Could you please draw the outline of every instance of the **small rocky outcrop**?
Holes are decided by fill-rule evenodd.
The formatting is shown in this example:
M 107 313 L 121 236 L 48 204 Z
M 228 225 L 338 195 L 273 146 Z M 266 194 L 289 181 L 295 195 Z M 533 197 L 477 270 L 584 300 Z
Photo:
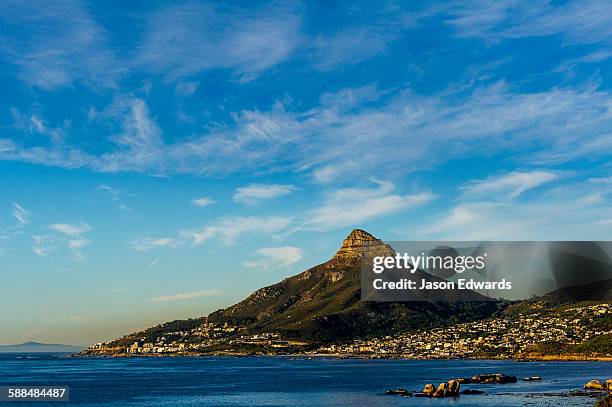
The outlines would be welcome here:
M 460 394 L 467 395 L 475 395 L 484 394 L 484 391 L 473 389 L 465 389 L 460 392 Z
M 442 397 L 457 397 L 460 393 L 460 384 L 458 381 L 453 379 L 448 381 L 447 383 L 441 383 L 433 394 L 432 396 L 437 398 Z
M 607 391 L 612 392 L 612 379 L 609 379 L 604 382 L 599 380 L 593 379 L 595 380 L 591 380 L 584 385 L 584 389 L 591 390 Z
M 421 392 L 410 393 L 414 397 L 431 397 L 435 398 L 456 397 L 460 395 L 475 395 L 484 394 L 484 391 L 473 389 L 467 389 L 461 390 L 461 385 L 471 383 L 477 384 L 500 383 L 517 383 L 517 376 L 511 376 L 499 373 L 493 374 L 483 374 L 474 376 L 470 378 L 459 378 L 448 380 L 448 382 L 439 384 L 437 388 L 431 383 L 426 384 Z M 405 389 L 399 389 L 394 391 L 388 390 L 386 394 L 399 394 L 393 392 L 402 391 Z M 529 380 L 541 380 L 540 376 L 530 376 Z
M 422 393 L 429 396 L 433 396 L 433 395 L 436 390 L 435 386 L 432 384 L 426 384 L 423 389 Z
M 326 275 L 331 283 L 334 283 L 341 280 L 344 276 L 346 272 L 339 270 L 334 270 L 326 272 Z
M 597 402 L 595 406 L 596 407 L 612 407 L 612 395 L 610 395 L 598 401 Z
M 517 383 L 518 380 L 516 376 L 510 376 L 499 373 L 494 374 L 484 374 L 475 376 L 470 379 L 472 383 L 486 384 L 495 383 L 501 384 L 512 383 Z
M 444 397 L 445 383 L 441 383 L 433 394 L 432 396 L 437 398 L 440 397 Z
M 598 380 L 591 380 L 584 385 L 584 389 L 591 390 L 606 390 L 607 388 L 606 383 L 603 383 Z
M 398 388 L 400 389 L 394 389 L 388 390 L 384 393 L 387 395 L 393 395 L 408 396 L 408 397 L 412 395 L 412 393 L 406 389 L 402 388 Z

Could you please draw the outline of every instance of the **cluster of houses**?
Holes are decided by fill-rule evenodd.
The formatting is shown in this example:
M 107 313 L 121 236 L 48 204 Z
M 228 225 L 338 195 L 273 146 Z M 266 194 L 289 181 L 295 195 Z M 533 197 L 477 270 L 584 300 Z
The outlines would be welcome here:
M 207 322 L 204 322 L 202 325 L 190 330 L 169 331 L 151 341 L 141 338 L 135 341 L 126 349 L 126 353 L 131 354 L 167 354 L 191 352 L 199 352 L 217 344 L 236 334 L 241 328 L 227 324 L 219 325 Z
M 275 349 L 293 348 L 307 346 L 309 342 L 296 340 L 285 340 L 277 333 L 239 334 L 243 328 L 226 324 L 220 325 L 206 322 L 200 326 L 191 330 L 168 331 L 152 340 L 141 338 L 136 339 L 132 344 L 125 349 L 125 353 L 132 355 L 207 353 L 213 346 L 223 351 L 222 347 L 228 347 L 225 351 L 229 353 L 230 349 L 243 348 L 247 346 L 254 347 L 267 347 Z M 105 349 L 109 343 L 95 344 L 91 349 Z
M 503 358 L 519 354 L 534 345 L 545 342 L 553 342 L 569 344 L 578 344 L 599 335 L 612 334 L 612 329 L 597 328 L 602 325 L 595 323 L 597 319 L 612 317 L 612 304 L 600 304 L 585 307 L 575 307 L 552 313 L 544 311 L 497 318 L 455 325 L 449 327 L 388 336 L 364 340 L 357 340 L 344 344 L 332 344 L 321 347 L 313 353 L 323 354 L 368 355 L 375 357 L 436 358 L 464 358 L 486 356 L 493 356 Z

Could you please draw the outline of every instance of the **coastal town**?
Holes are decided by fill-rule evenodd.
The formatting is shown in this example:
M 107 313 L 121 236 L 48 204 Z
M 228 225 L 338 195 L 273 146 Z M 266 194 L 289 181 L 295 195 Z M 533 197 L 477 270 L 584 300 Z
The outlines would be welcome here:
M 569 308 L 555 314 L 540 312 L 497 318 L 455 325 L 445 328 L 418 331 L 394 336 L 390 335 L 366 340 L 358 340 L 345 344 L 333 344 L 319 348 L 316 352 L 345 355 L 365 354 L 374 357 L 390 357 L 444 359 L 479 357 L 511 358 L 528 352 L 532 347 L 544 343 L 579 345 L 596 337 L 612 334 L 610 323 L 612 316 L 612 304 L 598 304 L 590 306 Z
M 163 330 L 163 326 L 158 326 L 154 334 L 123 338 L 119 341 L 98 343 L 84 352 L 92 355 L 105 353 L 128 356 L 199 354 L 276 354 L 329 355 L 345 357 L 450 359 L 455 358 L 512 358 L 527 354 L 543 344 L 552 343 L 556 349 L 563 346 L 580 346 L 591 341 L 612 336 L 612 304 L 602 303 L 584 306 L 574 306 L 553 311 L 536 309 L 473 322 L 453 325 L 443 328 L 428 329 L 364 339 L 357 339 L 347 342 L 319 344 L 302 340 L 284 338 L 279 332 L 249 333 L 245 328 L 226 324 L 218 325 L 205 320 L 190 330 Z

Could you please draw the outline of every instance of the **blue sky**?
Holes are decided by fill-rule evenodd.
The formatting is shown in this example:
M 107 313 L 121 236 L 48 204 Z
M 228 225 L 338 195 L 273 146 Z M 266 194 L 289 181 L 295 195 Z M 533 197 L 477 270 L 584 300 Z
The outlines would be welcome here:
M 611 240 L 612 144 L 612 12 L 605 2 L 496 1 L 472 6 L 467 2 L 356 2 L 349 4 L 322 2 L 250 2 L 229 4 L 209 2 L 29 2 L 8 0 L 0 4 L 0 172 L 3 178 L 0 193 L 0 324 L 0 344 L 30 340 L 88 344 L 171 319 L 200 316 L 240 300 L 250 292 L 328 259 L 351 229 L 359 226 L 386 240 L 528 240 Z

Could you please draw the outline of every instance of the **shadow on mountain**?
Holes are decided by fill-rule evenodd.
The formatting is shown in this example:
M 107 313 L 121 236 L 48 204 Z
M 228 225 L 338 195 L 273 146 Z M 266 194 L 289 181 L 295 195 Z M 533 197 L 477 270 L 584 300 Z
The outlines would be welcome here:
M 608 254 L 597 242 L 579 241 L 575 242 L 550 242 L 549 247 L 549 255 L 552 271 L 559 288 L 555 295 L 574 301 L 596 301 L 612 299 L 612 288 L 609 284 L 612 280 L 612 262 Z

